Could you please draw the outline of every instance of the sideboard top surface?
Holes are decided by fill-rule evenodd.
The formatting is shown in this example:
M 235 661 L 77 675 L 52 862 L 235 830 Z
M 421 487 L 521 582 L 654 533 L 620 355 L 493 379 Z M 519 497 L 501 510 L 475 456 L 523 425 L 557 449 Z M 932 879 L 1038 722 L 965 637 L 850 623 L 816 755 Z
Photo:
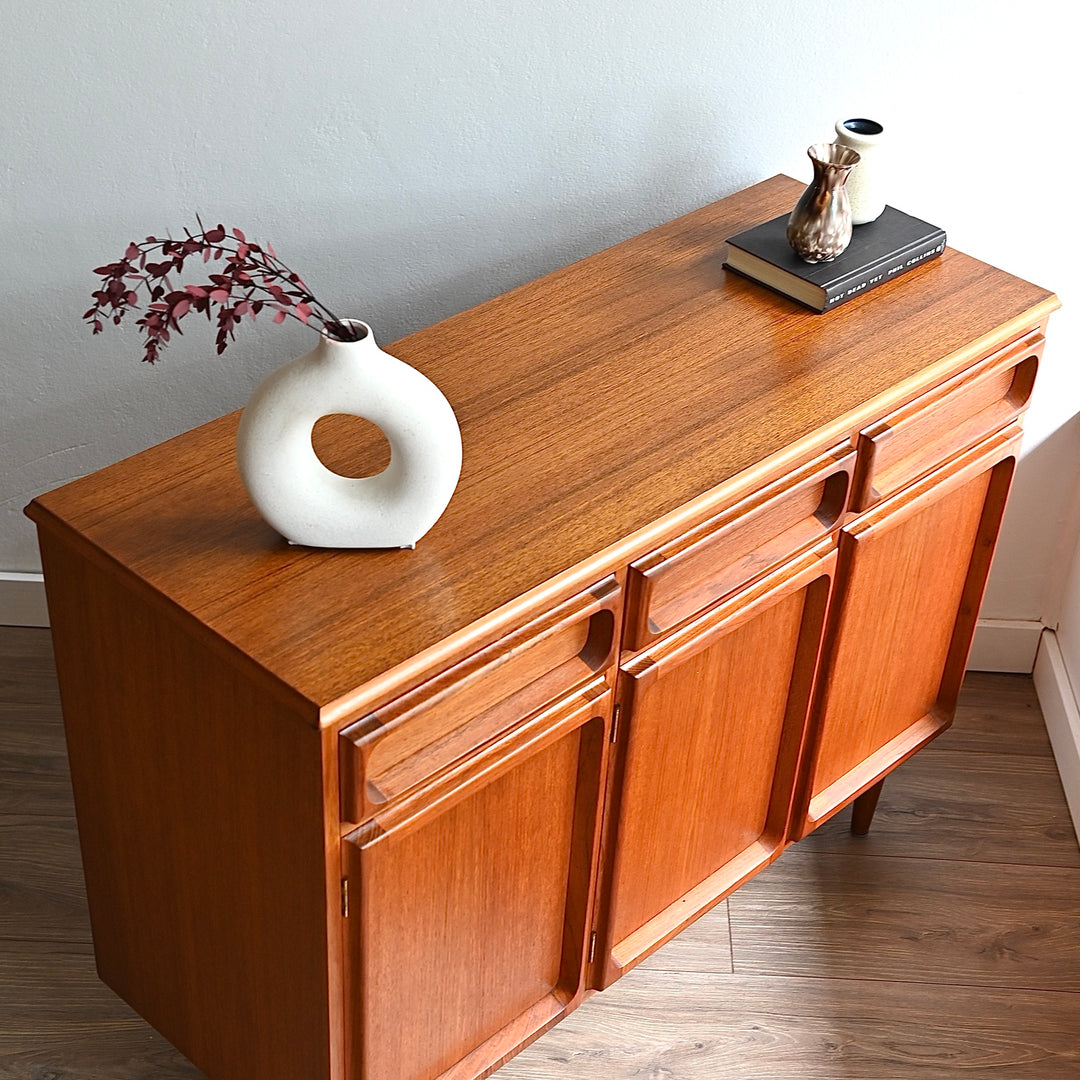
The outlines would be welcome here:
M 233 447 L 239 413 L 231 414 L 36 499 L 27 512 L 45 527 L 68 528 L 195 617 L 313 705 L 325 706 L 633 534 L 732 477 L 874 403 L 953 354 L 1040 320 L 1057 304 L 1051 293 L 950 249 L 937 259 L 822 316 L 722 269 L 726 237 L 790 208 L 803 185 L 776 176 L 392 343 L 385 348 L 433 378 L 453 405 L 463 429 L 464 461 L 459 487 L 444 516 L 413 551 L 328 551 L 290 547 L 260 519 L 240 484 Z M 351 453 L 341 434 L 335 453 Z

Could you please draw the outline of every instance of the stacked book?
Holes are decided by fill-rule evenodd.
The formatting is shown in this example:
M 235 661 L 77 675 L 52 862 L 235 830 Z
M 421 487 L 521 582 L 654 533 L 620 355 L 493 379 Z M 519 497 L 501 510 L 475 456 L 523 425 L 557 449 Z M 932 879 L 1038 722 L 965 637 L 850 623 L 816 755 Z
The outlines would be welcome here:
M 944 252 L 946 237 L 944 230 L 887 205 L 878 220 L 854 227 L 852 241 L 842 254 L 832 261 L 811 264 L 803 261 L 788 244 L 785 232 L 789 215 L 785 214 L 729 238 L 725 267 L 765 285 L 798 301 L 818 312 L 829 310 L 934 258 Z

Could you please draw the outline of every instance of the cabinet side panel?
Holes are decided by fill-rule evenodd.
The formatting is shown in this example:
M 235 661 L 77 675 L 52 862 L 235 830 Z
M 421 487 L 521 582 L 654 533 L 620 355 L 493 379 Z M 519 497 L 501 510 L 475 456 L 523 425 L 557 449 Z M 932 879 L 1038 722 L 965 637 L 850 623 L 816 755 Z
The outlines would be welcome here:
M 120 576 L 91 565 L 43 530 L 41 541 L 97 963 L 100 977 L 214 1080 L 325 1080 L 329 1075 L 326 888 L 319 733 L 186 634 L 179 613 L 174 620 L 127 586 Z

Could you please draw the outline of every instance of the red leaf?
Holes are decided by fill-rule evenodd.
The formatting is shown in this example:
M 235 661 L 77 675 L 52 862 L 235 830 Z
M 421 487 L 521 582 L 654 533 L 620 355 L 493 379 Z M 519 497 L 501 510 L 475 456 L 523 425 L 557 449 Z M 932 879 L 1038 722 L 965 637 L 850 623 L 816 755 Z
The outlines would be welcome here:
M 190 284 L 184 287 L 188 293 L 194 297 L 203 298 L 207 297 L 209 295 L 209 291 L 203 286 Z
M 311 307 L 306 303 L 302 302 L 296 305 L 296 315 L 306 324 L 312 312 Z
M 273 318 L 274 323 L 279 324 L 283 322 L 287 318 L 285 309 L 279 309 L 275 314 Z
M 190 300 L 184 299 L 176 303 L 171 310 L 172 319 L 176 320 L 186 314 L 190 309 Z
M 271 258 L 277 259 L 276 254 L 271 244 L 268 242 L 266 246 L 266 249 Z
M 140 250 L 136 244 L 133 242 L 129 244 L 125 254 L 126 259 L 131 260 L 136 258 L 140 255 Z
M 229 289 L 219 288 L 211 291 L 209 295 L 210 299 L 218 303 L 225 303 L 230 297 Z
M 203 255 L 203 259 L 204 263 L 209 262 L 212 256 L 212 251 L 208 246 L 204 251 Z
M 238 228 L 232 229 L 234 237 L 243 244 L 245 242 L 246 238 L 243 232 Z
M 127 292 L 126 297 L 126 301 L 129 305 L 133 305 L 137 303 L 138 298 L 136 292 L 132 290 Z

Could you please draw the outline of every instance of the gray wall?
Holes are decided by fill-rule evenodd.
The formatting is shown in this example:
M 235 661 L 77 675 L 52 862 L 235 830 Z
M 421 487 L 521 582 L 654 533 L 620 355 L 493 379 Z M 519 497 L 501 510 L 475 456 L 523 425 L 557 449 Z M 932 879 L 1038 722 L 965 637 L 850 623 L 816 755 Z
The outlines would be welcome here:
M 80 321 L 94 283 L 90 268 L 119 256 L 130 238 L 184 228 L 198 212 L 271 242 L 331 306 L 371 322 L 383 343 L 673 216 L 781 171 L 807 179 L 806 145 L 829 137 L 836 116 L 871 115 L 887 122 L 899 157 L 893 202 L 948 228 L 952 244 L 1071 297 L 1077 296 L 1073 148 L 1077 86 L 1071 34 L 1052 3 L 731 0 L 313 0 L 304 7 L 239 0 L 166 3 L 0 0 L 5 45 L 0 77 L 0 423 L 0 571 L 32 571 L 38 566 L 33 532 L 20 510 L 32 496 L 243 404 L 258 379 L 310 343 L 300 326 L 251 325 L 219 360 L 207 325 L 195 325 L 155 369 L 142 364 L 135 327 L 90 338 Z M 1075 485 L 1077 386 L 1072 367 L 1078 331 L 1070 313 L 1060 314 L 1031 418 L 1028 452 L 988 606 L 994 616 L 1038 619 L 1060 550 Z

